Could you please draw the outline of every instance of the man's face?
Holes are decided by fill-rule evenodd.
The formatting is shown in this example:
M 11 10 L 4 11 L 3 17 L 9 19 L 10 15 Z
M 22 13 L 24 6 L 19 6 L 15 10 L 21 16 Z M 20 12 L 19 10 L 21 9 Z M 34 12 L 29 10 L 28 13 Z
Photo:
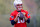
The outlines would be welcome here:
M 17 11 L 19 11 L 23 8 L 22 4 L 18 4 L 16 5 Z

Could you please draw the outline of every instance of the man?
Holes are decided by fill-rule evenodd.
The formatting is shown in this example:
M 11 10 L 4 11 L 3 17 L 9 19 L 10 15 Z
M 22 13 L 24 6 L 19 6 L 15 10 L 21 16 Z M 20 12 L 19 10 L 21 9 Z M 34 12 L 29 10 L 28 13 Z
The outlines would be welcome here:
M 27 27 L 26 21 L 28 23 L 30 23 L 30 16 L 28 12 L 29 11 L 23 10 L 23 6 L 21 5 L 23 5 L 21 0 L 16 0 L 14 1 L 14 5 L 16 9 L 16 10 L 11 13 L 10 18 L 11 24 L 15 26 L 13 27 Z M 24 18 L 22 20 L 18 17 L 20 17 L 20 11 L 24 16 Z

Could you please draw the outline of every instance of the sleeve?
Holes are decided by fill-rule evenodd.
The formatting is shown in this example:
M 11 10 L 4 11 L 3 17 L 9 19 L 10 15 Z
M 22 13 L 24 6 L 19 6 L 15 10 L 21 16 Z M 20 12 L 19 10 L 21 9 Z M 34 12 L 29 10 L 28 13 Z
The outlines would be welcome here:
M 13 12 L 12 14 L 11 12 L 10 19 L 9 18 L 10 22 L 12 19 L 13 21 L 15 17 Z
M 28 18 L 30 18 L 30 16 L 27 10 L 25 16 Z
M 30 23 L 30 18 L 27 18 L 29 19 L 25 22 Z
M 13 25 L 17 23 L 13 20 L 11 20 L 11 24 Z

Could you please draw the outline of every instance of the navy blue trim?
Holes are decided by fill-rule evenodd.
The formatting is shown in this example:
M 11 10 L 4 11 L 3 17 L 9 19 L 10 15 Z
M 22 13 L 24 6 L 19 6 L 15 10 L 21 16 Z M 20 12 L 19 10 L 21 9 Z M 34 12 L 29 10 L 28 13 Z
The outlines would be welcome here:
M 11 24 L 14 25 L 16 22 L 13 20 L 11 20 Z
M 30 18 L 28 18 L 27 23 L 30 23 Z

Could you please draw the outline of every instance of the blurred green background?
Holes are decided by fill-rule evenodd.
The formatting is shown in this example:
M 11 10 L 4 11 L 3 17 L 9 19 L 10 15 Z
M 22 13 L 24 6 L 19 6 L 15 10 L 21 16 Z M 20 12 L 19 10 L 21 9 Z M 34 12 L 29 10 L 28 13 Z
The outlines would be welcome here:
M 31 21 L 30 24 L 27 24 L 28 27 L 40 27 L 40 0 L 22 0 L 23 2 L 23 9 L 28 11 L 31 17 L 31 19 L 30 17 Z M 9 19 L 11 12 L 15 10 L 14 5 L 13 4 L 14 0 L 0 0 L 0 27 L 12 27 L 12 25 L 10 23 Z

